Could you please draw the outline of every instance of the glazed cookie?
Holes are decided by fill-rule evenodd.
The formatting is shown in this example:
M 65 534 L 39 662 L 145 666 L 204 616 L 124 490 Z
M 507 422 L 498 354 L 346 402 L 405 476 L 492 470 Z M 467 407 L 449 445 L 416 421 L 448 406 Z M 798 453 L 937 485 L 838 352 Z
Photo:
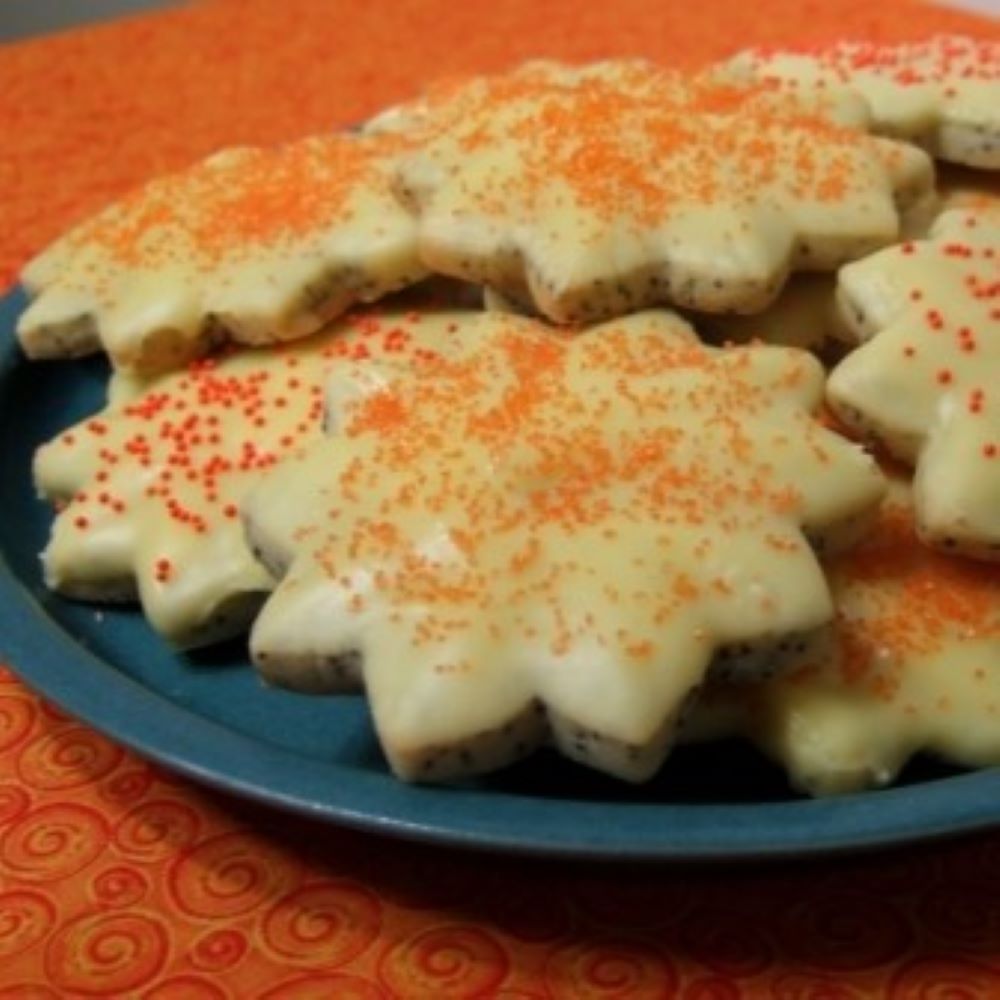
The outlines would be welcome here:
M 369 302 L 421 278 L 427 273 L 417 260 L 414 222 L 391 194 L 387 172 L 401 140 L 393 136 L 364 138 L 332 134 L 272 148 L 241 148 L 224 151 L 182 172 L 152 182 L 69 232 L 26 266 L 21 280 L 35 298 L 18 322 L 18 335 L 26 353 L 34 358 L 71 357 L 104 348 L 117 368 L 150 374 L 175 369 L 224 339 L 257 345 L 307 336 L 356 301 Z
M 965 207 L 950 207 L 940 213 L 930 228 L 928 235 L 932 239 L 939 241 L 955 240 L 967 243 L 981 243 L 988 247 L 1000 247 L 1000 201 L 992 202 L 982 201 L 965 203 Z
M 834 301 L 836 285 L 835 275 L 831 273 L 808 274 L 802 273 L 791 277 L 775 301 L 762 311 L 751 315 L 719 314 L 689 312 L 685 315 L 705 342 L 719 346 L 755 342 L 804 349 L 825 357 L 831 341 L 844 339 L 837 322 Z M 487 286 L 482 292 L 482 305 L 487 311 L 532 316 L 531 310 Z
M 97 601 L 140 599 L 151 625 L 177 647 L 200 646 L 244 631 L 273 582 L 246 547 L 237 507 L 248 488 L 279 461 L 321 437 L 324 381 L 337 365 L 382 357 L 382 364 L 419 369 L 454 323 L 449 315 L 402 312 L 356 312 L 311 338 L 269 348 L 234 348 L 219 358 L 191 363 L 185 371 L 145 379 L 119 374 L 113 379 L 107 408 L 43 446 L 35 456 L 35 479 L 40 492 L 60 506 L 43 559 L 47 585 L 68 596 Z
M 823 369 L 805 352 L 769 347 L 710 349 L 674 314 L 649 311 L 574 334 L 560 334 L 533 319 L 494 313 L 471 317 L 462 329 L 460 349 L 430 364 L 420 379 L 373 378 L 373 368 L 337 371 L 327 399 L 339 432 L 261 483 L 244 505 L 249 538 L 281 582 L 255 622 L 251 652 L 266 681 L 309 690 L 338 690 L 363 679 L 378 733 L 392 769 L 405 780 L 441 780 L 498 767 L 528 752 L 550 731 L 560 751 L 572 758 L 628 780 L 646 780 L 663 761 L 681 713 L 717 654 L 724 654 L 726 672 L 755 670 L 743 655 L 823 623 L 832 612 L 824 577 L 809 543 L 842 542 L 859 531 L 883 494 L 882 477 L 864 451 L 824 428 L 810 414 L 822 398 Z
M 840 322 L 863 344 L 834 368 L 827 388 L 832 409 L 847 426 L 878 441 L 895 457 L 916 467 L 915 502 L 920 536 L 930 544 L 981 558 L 1000 559 L 1000 240 L 1000 230 L 983 221 L 971 227 L 949 213 L 936 224 L 942 230 L 936 238 L 900 244 L 840 270 L 837 299 Z
M 836 283 L 833 274 L 800 274 L 792 277 L 772 304 L 762 312 L 748 316 L 697 314 L 690 317 L 695 326 L 713 343 L 745 343 L 759 341 L 780 346 L 795 347 L 816 352 L 821 351 L 833 333 L 833 306 Z
M 937 170 L 937 183 L 940 194 L 942 210 L 960 209 L 980 211 L 986 209 L 994 210 L 1000 206 L 1000 172 L 986 172 L 968 168 L 943 165 Z
M 741 78 L 777 80 L 800 90 L 845 88 L 862 94 L 871 107 L 874 128 L 883 134 L 917 143 L 942 160 L 988 169 L 1000 169 L 1000 41 L 954 36 L 938 36 L 925 41 L 893 45 L 846 41 L 827 46 L 802 49 L 755 49 L 739 54 L 727 68 Z
M 787 770 L 793 786 L 812 795 L 827 795 L 889 785 L 912 755 L 924 749 L 960 766 L 980 767 L 1000 764 L 1000 568 L 929 550 L 916 537 L 908 486 L 897 476 L 874 532 L 854 550 L 827 561 L 826 568 L 837 611 L 834 625 L 819 631 L 802 650 L 789 659 L 777 677 L 755 686 L 712 686 L 690 719 L 688 737 L 701 739 L 735 733 L 746 734 Z
M 820 96 L 797 98 L 768 85 L 740 86 L 681 76 L 630 60 L 579 69 L 535 63 L 505 76 L 481 78 L 431 92 L 406 131 L 420 140 L 398 161 L 397 191 L 418 216 L 420 258 L 431 269 L 492 287 L 510 300 L 562 324 L 620 315 L 659 301 L 708 312 L 758 312 L 776 297 L 790 270 L 828 270 L 898 239 L 901 210 L 927 196 L 933 184 L 932 164 L 923 152 L 843 124 L 844 106 Z

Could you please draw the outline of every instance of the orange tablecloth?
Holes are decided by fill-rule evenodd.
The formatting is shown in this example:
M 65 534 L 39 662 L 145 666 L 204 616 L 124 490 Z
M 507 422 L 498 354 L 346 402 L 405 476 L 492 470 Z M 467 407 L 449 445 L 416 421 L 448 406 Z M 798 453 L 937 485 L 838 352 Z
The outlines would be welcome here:
M 297 820 L 221 797 L 161 771 L 52 708 L 0 667 L 0 1000 L 103 996 L 188 1000 L 223 998 L 681 997 L 702 1000 L 771 996 L 786 999 L 1000 997 L 1000 835 L 845 860 L 693 871 L 501 859 L 394 842 Z M 1000 34 L 1000 27 L 900 0 L 616 0 L 494 0 L 488 5 L 439 1 L 216 0 L 116 24 L 0 48 L 0 287 L 12 281 L 20 264 L 71 221 L 138 181 L 227 144 L 274 140 L 353 121 L 414 91 L 430 73 L 499 68 L 529 55 L 586 58 L 627 52 L 693 65 L 747 42 L 853 35 L 902 39 L 945 28 Z

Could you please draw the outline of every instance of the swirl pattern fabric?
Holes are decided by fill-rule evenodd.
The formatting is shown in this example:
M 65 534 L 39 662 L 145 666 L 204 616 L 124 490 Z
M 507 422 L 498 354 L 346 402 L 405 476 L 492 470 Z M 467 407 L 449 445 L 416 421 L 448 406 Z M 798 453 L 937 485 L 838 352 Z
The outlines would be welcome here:
M 1000 987 L 1000 836 L 819 864 L 691 871 L 491 858 L 387 841 L 290 818 L 212 794 L 134 757 L 31 695 L 7 668 L 0 676 L 0 998 L 114 997 L 297 1000 L 317 998 L 599 998 L 859 997 L 992 996 Z
M 1000 995 L 1000 835 L 834 862 L 690 872 L 490 858 L 398 843 L 285 817 L 201 789 L 128 753 L 28 691 L 10 666 L 0 669 L 0 1000 L 51 1000 L 79 996 L 138 997 L 148 1000 L 455 998 L 737 998 L 988 997 Z M 6 144 L 0 163 L 0 286 L 11 284 L 21 264 L 67 226 L 136 183 L 236 142 L 264 143 L 357 121 L 413 93 L 429 73 L 496 70 L 539 52 L 569 60 L 623 53 L 665 59 L 684 67 L 705 63 L 748 44 L 817 41 L 858 30 L 883 41 L 957 30 L 1000 37 L 1000 27 L 951 11 L 904 2 L 764 0 L 744 6 L 709 0 L 696 5 L 625 0 L 609 5 L 511 0 L 463 7 L 437 0 L 352 5 L 350 18 L 334 18 L 321 0 L 214 0 L 155 15 L 0 48 L 0 121 Z

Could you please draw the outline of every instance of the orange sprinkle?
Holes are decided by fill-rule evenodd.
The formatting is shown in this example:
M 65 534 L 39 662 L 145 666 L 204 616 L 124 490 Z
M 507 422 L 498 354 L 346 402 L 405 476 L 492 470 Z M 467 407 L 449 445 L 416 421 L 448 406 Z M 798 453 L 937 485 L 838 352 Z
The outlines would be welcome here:
M 627 216 L 644 225 L 661 224 L 680 206 L 760 200 L 762 190 L 811 201 L 836 202 L 867 180 L 882 154 L 863 133 L 835 125 L 821 115 L 810 115 L 797 102 L 766 84 L 740 88 L 705 80 L 694 81 L 665 70 L 633 65 L 617 69 L 613 77 L 590 76 L 572 80 L 533 67 L 512 76 L 473 79 L 464 89 L 453 84 L 431 90 L 429 101 L 432 111 L 427 129 L 432 144 L 440 136 L 447 145 L 475 135 L 475 147 L 512 138 L 519 143 L 517 174 L 466 191 L 484 215 L 501 214 L 512 199 L 522 200 L 529 210 L 552 186 L 553 177 L 563 182 L 574 200 L 600 218 Z
M 578 613 L 564 597 L 596 570 L 588 553 L 596 546 L 634 541 L 634 525 L 642 525 L 644 548 L 628 555 L 636 576 L 600 582 L 601 602 L 643 609 L 648 624 L 662 628 L 708 597 L 744 599 L 744 583 L 677 567 L 678 557 L 704 562 L 729 539 L 749 534 L 768 539 L 772 560 L 809 558 L 807 546 L 791 529 L 804 499 L 768 451 L 801 446 L 803 459 L 824 476 L 835 466 L 827 431 L 791 402 L 808 374 L 796 352 L 777 352 L 764 380 L 750 351 L 712 352 L 679 328 L 670 336 L 652 318 L 647 331 L 635 317 L 590 335 L 556 334 L 530 319 L 493 316 L 488 335 L 469 354 L 434 360 L 427 378 L 401 379 L 351 404 L 339 446 L 331 455 L 334 489 L 316 502 L 329 505 L 313 513 L 322 535 L 306 548 L 329 577 L 343 576 L 345 560 L 370 568 L 387 615 L 418 605 L 422 609 L 413 640 L 423 646 L 443 641 L 465 622 L 501 602 L 521 639 L 541 639 L 553 656 L 568 655 L 581 638 L 641 661 L 653 654 L 649 638 L 603 631 L 597 615 L 577 633 Z M 780 610 L 767 593 L 756 597 L 766 617 Z M 439 527 L 430 546 L 420 524 Z M 523 605 L 536 610 L 521 617 L 506 610 Z M 680 414 L 695 421 L 697 447 L 688 428 Z
M 763 0 L 743 6 L 720 0 L 681 5 L 634 0 L 588 6 L 584 17 L 573 3 L 538 4 L 527 0 L 497 0 L 476 10 L 475 32 L 447 0 L 424 0 L 407 6 L 405 18 L 387 18 L 379 5 L 357 4 L 337 26 L 337 58 L 329 58 L 328 8 L 314 0 L 242 0 L 236 21 L 229 0 L 207 0 L 163 13 L 3 46 L 0 52 L 0 123 L 4 134 L 20 137 L 5 150 L 4 224 L 0 229 L 0 285 L 13 281 L 17 268 L 69 225 L 156 174 L 178 169 L 227 145 L 278 143 L 355 121 L 420 91 L 429 76 L 500 70 L 539 53 L 540 38 L 547 56 L 576 61 L 618 55 L 657 57 L 683 69 L 696 68 L 749 44 L 824 43 L 853 33 L 878 42 L 913 39 L 940 31 L 1000 37 L 998 25 L 941 5 L 843 0 L 804 5 L 798 0 Z M 371 52 L 392 52 L 392 59 L 372 73 Z
M 856 549 L 832 561 L 829 567 L 834 586 L 861 588 L 874 609 L 861 618 L 839 619 L 837 635 L 841 654 L 841 675 L 845 683 L 879 687 L 884 692 L 894 692 L 899 686 L 898 673 L 910 658 L 931 654 L 962 635 L 1000 639 L 1000 570 L 994 566 L 936 552 L 920 544 L 915 533 L 912 511 L 894 504 L 885 508 L 870 538 Z
M 374 184 L 387 150 L 399 144 L 392 136 L 360 139 L 334 133 L 269 148 L 245 148 L 230 151 L 177 173 L 158 178 L 119 201 L 112 210 L 93 217 L 71 233 L 75 246 L 99 246 L 115 262 L 128 267 L 154 267 L 174 260 L 195 258 L 206 265 L 284 240 L 319 235 L 346 215 L 350 195 L 362 184 Z

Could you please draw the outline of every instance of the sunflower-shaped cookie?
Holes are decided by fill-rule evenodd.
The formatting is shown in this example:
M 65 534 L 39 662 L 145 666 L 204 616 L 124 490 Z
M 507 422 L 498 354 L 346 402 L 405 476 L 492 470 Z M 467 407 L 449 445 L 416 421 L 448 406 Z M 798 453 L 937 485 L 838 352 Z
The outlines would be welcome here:
M 817 632 L 801 651 L 788 659 L 778 675 L 758 685 L 720 685 L 707 692 L 689 723 L 689 735 L 697 737 L 744 732 L 787 769 L 795 787 L 816 795 L 848 792 L 889 784 L 913 754 L 924 749 L 963 766 L 978 767 L 1000 764 L 1000 568 L 933 551 L 920 543 L 915 532 L 909 485 L 897 475 L 872 533 L 858 546 L 827 561 L 826 566 L 837 611 L 834 624 Z
M 648 312 L 564 336 L 528 318 L 494 313 L 467 319 L 454 352 L 430 362 L 418 378 L 375 378 L 372 366 L 335 374 L 327 397 L 336 433 L 261 482 L 244 503 L 248 537 L 281 582 L 262 610 L 251 635 L 252 653 L 266 680 L 309 690 L 347 689 L 363 679 L 380 739 L 395 772 L 406 779 L 437 780 L 496 768 L 533 748 L 550 731 L 563 754 L 634 781 L 649 777 L 665 756 L 678 718 L 717 654 L 731 663 L 826 621 L 833 609 L 810 543 L 842 543 L 856 534 L 882 494 L 882 477 L 866 454 L 811 418 L 822 396 L 823 372 L 811 355 L 779 347 L 707 349 L 673 313 Z
M 420 139 L 398 163 L 397 190 L 418 216 L 419 255 L 431 269 L 492 287 L 558 322 L 600 319 L 661 302 L 713 312 L 754 312 L 773 301 L 790 270 L 828 270 L 898 238 L 900 210 L 924 197 L 932 185 L 931 163 L 923 152 L 840 123 L 844 109 L 820 95 L 801 99 L 765 85 L 739 86 L 706 79 L 687 79 L 640 62 L 624 61 L 573 70 L 544 63 L 431 91 L 421 106 L 398 114 L 399 133 Z
M 451 314 L 388 312 L 354 313 L 311 338 L 276 347 L 232 349 L 218 358 L 193 362 L 186 370 L 144 380 L 120 375 L 112 380 L 107 409 L 63 433 L 37 452 L 34 472 L 39 490 L 60 506 L 43 559 L 47 584 L 68 596 L 99 601 L 139 599 L 152 626 L 176 646 L 200 646 L 244 631 L 272 582 L 245 544 L 238 506 L 248 489 L 278 462 L 322 437 L 323 385 L 336 366 L 380 359 L 380 370 L 395 366 L 417 371 L 451 336 Z
M 74 228 L 26 266 L 21 279 L 35 299 L 19 320 L 17 332 L 24 349 L 31 357 L 67 357 L 105 349 L 117 368 L 149 374 L 177 368 L 224 339 L 255 345 L 308 336 L 356 301 L 369 302 L 425 276 L 417 259 L 414 223 L 391 194 L 387 174 L 399 142 L 394 136 L 359 138 L 330 134 L 271 148 L 241 148 L 224 151 L 186 170 L 153 181 Z
M 840 324 L 863 343 L 831 373 L 828 389 L 829 404 L 847 425 L 879 441 L 892 455 L 916 468 L 915 493 L 916 518 L 921 537 L 932 545 L 984 558 L 1000 559 L 1000 226 L 974 213 L 948 212 L 938 221 L 930 239 L 905 243 L 844 267 L 839 274 L 837 297 Z
M 970 168 L 941 165 L 937 171 L 937 182 L 941 197 L 941 207 L 945 210 L 957 208 L 972 210 L 995 209 L 1000 205 L 1000 172 L 987 172 Z
M 806 92 L 818 87 L 829 91 L 844 88 L 861 93 L 871 107 L 874 128 L 882 133 L 915 142 L 943 160 L 983 168 L 1000 169 L 1000 41 L 944 35 L 913 43 L 897 44 L 846 41 L 808 48 L 750 50 L 737 56 L 728 68 L 739 76 L 776 80 Z

